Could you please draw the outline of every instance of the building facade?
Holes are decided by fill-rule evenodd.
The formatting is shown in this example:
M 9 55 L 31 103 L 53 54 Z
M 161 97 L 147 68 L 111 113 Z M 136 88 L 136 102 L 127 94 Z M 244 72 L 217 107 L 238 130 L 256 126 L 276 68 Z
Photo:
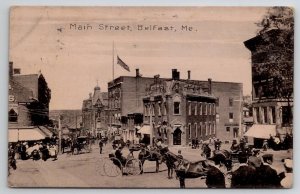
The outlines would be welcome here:
M 109 125 L 117 127 L 123 131 L 127 131 L 126 125 L 123 125 L 121 121 L 123 120 L 131 114 L 144 114 L 143 101 L 143 97 L 147 95 L 146 88 L 153 84 L 155 79 L 154 77 L 144 77 L 140 76 L 138 68 L 136 71 L 136 76 L 131 77 L 129 76 L 121 76 L 108 83 L 108 94 L 109 98 L 108 102 L 109 106 Z M 223 141 L 230 141 L 242 134 L 241 125 L 242 119 L 241 115 L 242 111 L 243 86 L 242 83 L 224 82 L 211 81 L 211 87 L 212 95 L 216 98 L 215 107 L 215 112 L 216 122 L 215 126 L 216 132 L 216 137 Z M 194 80 L 191 79 L 191 72 L 188 71 L 187 79 L 178 79 L 183 82 L 187 80 L 194 83 L 194 84 L 207 87 L 208 81 Z M 163 82 L 171 79 L 163 78 L 159 78 Z M 140 124 L 134 124 L 134 128 L 138 127 L 139 129 Z
M 22 75 L 20 69 L 14 69 L 12 61 L 9 64 L 9 87 L 8 118 L 9 138 L 9 142 L 28 141 L 40 140 L 51 135 L 50 131 L 43 126 L 49 125 L 49 104 L 51 97 L 51 90 L 49 89 L 46 81 L 42 74 L 36 74 Z M 33 134 L 29 138 L 26 134 L 30 132 Z
M 85 130 L 89 131 L 89 134 L 94 137 L 106 136 L 108 127 L 107 125 L 108 123 L 108 110 L 107 112 L 108 106 L 108 99 L 107 92 L 101 92 L 101 90 L 99 86 L 94 87 L 94 92 L 89 94 L 89 98 L 83 101 L 82 110 L 82 129 Z
M 157 75 L 154 79 L 154 83 L 149 86 L 146 90 L 148 94 L 143 98 L 144 106 L 144 123 L 150 125 L 150 139 L 154 137 L 159 138 L 169 145 L 187 145 L 191 143 L 193 139 L 204 140 L 215 137 L 216 133 L 216 114 L 215 107 L 216 98 L 211 93 L 211 80 L 204 84 L 199 84 L 190 80 L 180 80 L 179 73 L 175 68 L 172 73 L 172 79 L 168 80 L 160 80 Z
M 245 46 L 251 51 L 252 67 L 252 87 L 253 109 L 253 117 L 254 125 L 259 127 L 259 133 L 261 133 L 265 130 L 265 126 L 273 126 L 275 132 L 271 135 L 275 134 L 284 137 L 286 133 L 292 133 L 293 113 L 292 114 L 293 103 L 293 80 L 292 82 L 293 74 L 293 53 L 287 58 L 281 61 L 282 53 L 286 51 L 279 45 L 278 40 L 280 36 L 281 30 L 271 30 L 248 40 L 244 42 Z M 272 74 L 268 71 L 273 71 L 279 70 L 277 74 Z M 268 52 L 266 54 L 265 49 L 259 49 L 262 48 L 268 48 Z M 279 59 L 275 62 L 272 60 L 277 57 Z M 274 49 L 279 47 L 282 49 Z M 268 36 L 268 39 L 264 38 Z

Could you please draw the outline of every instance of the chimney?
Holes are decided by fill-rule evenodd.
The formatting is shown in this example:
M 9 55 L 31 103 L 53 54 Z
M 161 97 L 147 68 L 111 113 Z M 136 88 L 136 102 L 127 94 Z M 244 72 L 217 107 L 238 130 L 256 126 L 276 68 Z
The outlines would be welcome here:
M 21 69 L 19 68 L 14 68 L 13 71 L 13 75 L 20 74 L 21 74 Z
M 177 71 L 177 69 L 172 69 L 172 79 L 175 80 L 179 80 L 180 78 L 180 72 Z
M 188 75 L 188 80 L 192 79 L 191 78 L 191 71 L 189 70 L 187 71 Z
M 208 78 L 208 93 L 211 94 L 212 94 L 212 79 L 210 78 Z
M 137 67 L 136 72 L 136 77 L 140 77 L 139 69 Z
M 13 62 L 10 61 L 9 64 L 9 77 L 12 77 L 13 75 Z
M 92 96 L 92 93 L 89 93 L 89 97 L 91 100 Z

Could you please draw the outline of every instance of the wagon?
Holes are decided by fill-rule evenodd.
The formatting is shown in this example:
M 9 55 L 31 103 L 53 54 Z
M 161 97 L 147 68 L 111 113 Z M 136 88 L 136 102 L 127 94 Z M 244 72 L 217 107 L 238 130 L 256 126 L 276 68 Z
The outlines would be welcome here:
M 72 147 L 72 150 L 74 155 L 78 154 L 83 151 L 87 153 L 91 152 L 91 144 L 90 139 L 86 136 L 78 136 L 76 140 Z

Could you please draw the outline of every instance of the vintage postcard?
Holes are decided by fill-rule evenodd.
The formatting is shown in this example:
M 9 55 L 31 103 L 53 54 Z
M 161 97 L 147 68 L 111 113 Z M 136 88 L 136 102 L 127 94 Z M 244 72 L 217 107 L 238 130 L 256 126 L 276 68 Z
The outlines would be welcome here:
M 8 186 L 15 187 L 133 188 L 291 188 L 293 184 L 293 87 L 294 53 L 294 9 L 289 7 L 47 7 L 15 6 L 10 8 L 9 75 L 8 130 Z

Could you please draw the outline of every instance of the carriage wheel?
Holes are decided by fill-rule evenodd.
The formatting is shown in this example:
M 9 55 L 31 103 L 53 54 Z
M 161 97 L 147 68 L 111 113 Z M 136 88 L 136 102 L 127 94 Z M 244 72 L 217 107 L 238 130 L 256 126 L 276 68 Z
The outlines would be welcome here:
M 104 172 L 106 176 L 112 177 L 116 177 L 122 175 L 122 172 L 123 168 L 120 161 L 117 158 L 113 157 L 111 158 L 106 158 L 103 165 Z
M 106 175 L 104 171 L 104 164 L 105 160 L 103 159 L 99 159 L 101 160 L 97 160 L 96 163 L 96 170 L 97 174 L 102 175 L 100 176 L 105 176 Z
M 126 163 L 125 167 L 128 174 L 135 175 L 137 175 L 141 173 L 142 169 L 142 164 L 140 160 L 133 158 L 134 159 L 129 159 Z

